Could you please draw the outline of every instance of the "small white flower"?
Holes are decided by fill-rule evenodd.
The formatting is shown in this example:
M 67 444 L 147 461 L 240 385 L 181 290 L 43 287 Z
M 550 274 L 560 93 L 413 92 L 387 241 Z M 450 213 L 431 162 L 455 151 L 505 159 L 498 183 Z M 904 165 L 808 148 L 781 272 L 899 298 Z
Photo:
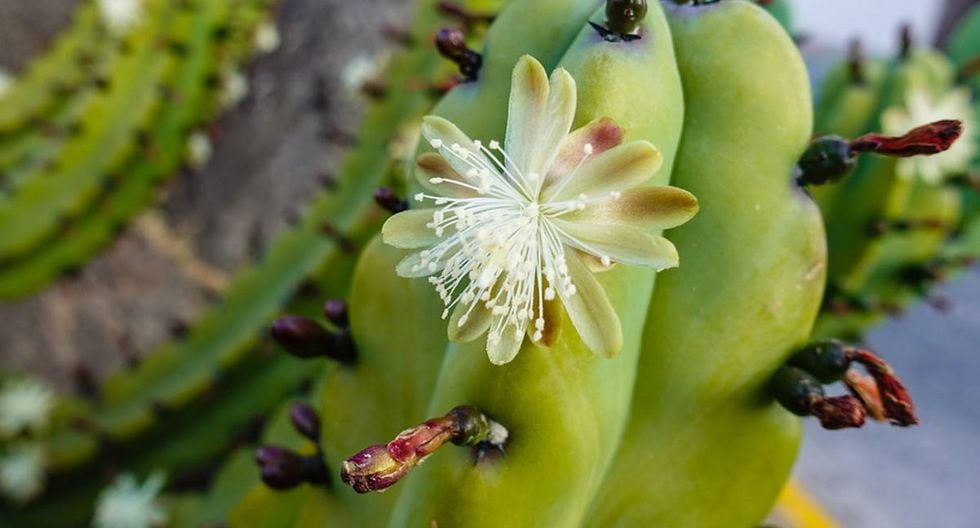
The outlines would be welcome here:
M 13 84 L 15 80 L 13 76 L 6 71 L 0 68 L 0 100 L 2 100 L 9 91 Z
M 165 479 L 162 474 L 156 473 L 147 479 L 141 487 L 133 474 L 120 475 L 113 484 L 102 491 L 98 499 L 93 525 L 97 528 L 152 528 L 162 526 L 167 520 L 166 512 L 157 498 L 163 487 Z
M 274 22 L 266 21 L 259 25 L 254 36 L 254 44 L 257 50 L 261 53 L 270 53 L 278 49 L 281 44 L 281 37 L 278 28 Z
M 397 274 L 407 277 L 427 277 L 446 305 L 450 340 L 466 342 L 487 334 L 487 351 L 492 364 L 505 364 L 517 356 L 526 335 L 538 345 L 549 346 L 556 340 L 563 307 L 584 343 L 595 353 L 609 357 L 619 352 L 623 339 L 619 319 L 604 290 L 591 273 L 616 263 L 662 269 L 678 265 L 676 248 L 655 232 L 685 223 L 697 212 L 697 200 L 678 188 L 643 186 L 661 167 L 661 154 L 652 144 L 641 140 L 622 144 L 623 131 L 609 119 L 598 119 L 571 133 L 576 107 L 576 85 L 569 72 L 558 68 L 549 79 L 541 63 L 526 55 L 518 62 L 513 75 L 505 143 L 474 141 L 447 120 L 431 116 L 424 118 L 421 132 L 435 151 L 418 157 L 418 182 L 426 191 L 415 194 L 415 201 L 431 203 L 431 208 L 407 210 L 388 219 L 382 230 L 384 241 L 392 246 L 419 250 L 398 263 Z
M 213 145 L 208 135 L 204 132 L 199 131 L 193 133 L 188 140 L 187 151 L 189 164 L 194 168 L 200 168 L 207 164 L 210 160 L 213 154 Z
M 34 432 L 42 431 L 46 427 L 55 399 L 54 393 L 46 387 L 36 381 L 24 378 L 6 381 L 0 389 L 0 437 L 10 438 L 25 431 Z
M 123 34 L 140 22 L 144 14 L 143 9 L 142 0 L 98 0 L 98 6 L 103 20 L 110 30 L 117 35 Z
M 389 54 L 387 52 L 374 55 L 376 56 L 359 55 L 350 60 L 344 67 L 341 72 L 341 80 L 344 87 L 348 94 L 355 95 L 361 94 L 364 87 L 372 83 L 378 82 L 382 75 L 383 70 L 389 59 Z
M 42 490 L 44 481 L 44 462 L 43 453 L 40 447 L 35 445 L 22 445 L 11 449 L 0 458 L 0 492 L 11 500 L 21 503 L 25 503 L 37 495 Z
M 230 68 L 223 73 L 223 83 L 221 97 L 221 105 L 226 108 L 232 108 L 238 105 L 247 97 L 249 90 L 249 85 L 247 77 L 241 72 Z
M 926 123 L 949 119 L 957 119 L 963 123 L 963 134 L 947 151 L 935 155 L 910 157 L 898 160 L 897 174 L 904 179 L 920 178 L 924 182 L 931 184 L 939 184 L 949 177 L 967 172 L 976 151 L 976 130 L 973 110 L 970 103 L 970 91 L 966 88 L 959 88 L 951 90 L 941 98 L 935 98 L 927 90 L 920 88 L 910 88 L 905 95 L 905 105 L 890 108 L 883 113 L 882 122 L 887 134 L 898 136 Z

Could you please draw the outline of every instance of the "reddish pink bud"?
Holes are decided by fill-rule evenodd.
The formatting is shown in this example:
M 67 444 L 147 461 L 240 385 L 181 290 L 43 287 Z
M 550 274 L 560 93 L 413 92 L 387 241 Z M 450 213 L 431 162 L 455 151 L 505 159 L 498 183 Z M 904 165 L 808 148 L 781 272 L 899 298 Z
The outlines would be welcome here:
M 866 413 L 861 401 L 853 396 L 847 395 L 843 396 L 830 397 L 814 402 L 810 410 L 813 415 L 818 418 L 825 429 L 833 430 L 847 428 L 858 428 L 864 425 Z
M 948 150 L 961 135 L 963 130 L 962 122 L 955 120 L 941 120 L 918 127 L 901 136 L 893 137 L 876 134 L 868 134 L 853 140 L 850 144 L 850 149 L 854 152 L 873 152 L 879 154 L 897 157 L 909 157 L 919 155 L 932 155 Z
M 911 398 L 907 390 L 886 362 L 869 351 L 860 349 L 852 349 L 850 353 L 854 361 L 863 364 L 870 375 L 874 378 L 880 398 L 885 417 L 894 425 L 903 426 L 915 425 L 919 423 Z

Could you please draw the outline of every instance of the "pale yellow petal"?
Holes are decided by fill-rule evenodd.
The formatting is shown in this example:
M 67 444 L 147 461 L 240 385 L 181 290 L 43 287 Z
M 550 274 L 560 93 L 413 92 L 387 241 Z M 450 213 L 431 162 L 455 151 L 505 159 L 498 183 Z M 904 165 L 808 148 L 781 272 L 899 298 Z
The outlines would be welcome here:
M 478 302 L 472 307 L 468 304 L 459 303 L 454 307 L 449 319 L 448 328 L 448 339 L 455 342 L 469 342 L 474 340 L 486 333 L 490 325 L 491 319 L 491 310 L 487 309 L 484 303 Z M 463 320 L 463 324 L 459 323 Z
M 597 354 L 606 357 L 615 357 L 623 346 L 622 328 L 617 314 L 604 290 L 578 256 L 569 251 L 566 258 L 570 277 L 577 290 L 574 295 L 568 295 L 560 288 L 559 294 L 573 324 L 584 344 Z
M 544 190 L 543 195 L 545 201 L 560 201 L 573 199 L 583 194 L 587 197 L 596 197 L 614 192 L 619 192 L 639 185 L 647 181 L 658 171 L 662 164 L 662 157 L 658 149 L 647 141 L 634 141 L 613 148 L 599 155 L 590 158 L 571 174 L 567 176 L 559 183 Z
M 609 261 L 630 265 L 648 267 L 660 270 L 678 266 L 678 255 L 676 249 L 668 240 L 631 226 L 620 224 L 594 224 L 586 222 L 570 222 L 558 220 L 554 223 L 570 238 L 564 242 L 582 251 L 601 257 L 608 257 Z
M 455 198 L 475 197 L 478 193 L 472 188 L 475 184 L 456 171 L 450 163 L 440 154 L 429 152 L 419 156 L 415 173 L 418 183 L 433 195 Z
M 540 62 L 530 56 L 526 55 L 519 59 L 513 70 L 505 142 L 505 147 L 512 170 L 523 172 L 531 165 L 539 135 L 544 128 L 548 119 L 548 104 L 551 90 L 547 74 Z
M 503 330 L 498 341 L 492 342 L 488 337 L 487 346 L 487 352 L 490 362 L 495 365 L 503 365 L 508 363 L 513 360 L 520 351 L 524 340 L 524 331 L 517 331 L 511 326 L 507 326 Z M 493 316 L 493 320 L 490 326 L 495 327 L 498 323 L 500 316 Z
M 561 177 L 569 175 L 582 161 L 588 149 L 592 156 L 598 155 L 622 143 L 624 132 L 611 118 L 599 118 L 574 131 L 564 139 L 558 152 L 557 156 L 548 169 L 544 184 L 545 187 L 553 185 L 559 181 Z
M 406 249 L 414 249 L 434 246 L 440 242 L 441 238 L 436 235 L 435 231 L 427 226 L 433 221 L 434 214 L 438 209 L 410 209 L 391 216 L 382 227 L 382 239 L 384 243 L 394 247 Z
M 623 192 L 620 197 L 588 205 L 584 210 L 567 214 L 563 218 L 570 221 L 600 224 L 623 224 L 647 230 L 660 230 L 674 228 L 687 222 L 695 216 L 699 209 L 698 201 L 694 195 L 682 189 L 666 186 L 633 188 Z
M 452 153 L 452 147 L 457 144 L 460 149 L 472 155 L 482 156 L 481 150 L 476 145 L 471 138 L 450 121 L 438 116 L 427 116 L 422 119 L 421 134 L 429 141 L 430 147 L 434 141 L 441 145 L 438 151 L 458 173 L 465 174 L 474 167 L 470 164 Z

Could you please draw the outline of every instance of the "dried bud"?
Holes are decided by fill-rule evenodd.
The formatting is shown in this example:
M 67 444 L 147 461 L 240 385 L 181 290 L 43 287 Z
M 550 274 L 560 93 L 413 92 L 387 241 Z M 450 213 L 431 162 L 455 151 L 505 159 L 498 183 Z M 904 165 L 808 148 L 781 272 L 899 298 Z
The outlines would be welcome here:
M 341 468 L 341 480 L 359 493 L 383 491 L 396 483 L 438 449 L 449 442 L 457 445 L 472 446 L 484 442 L 503 444 L 508 434 L 503 427 L 491 421 L 473 407 L 461 406 L 455 408 L 443 417 L 430 420 L 418 426 L 403 431 L 388 444 L 370 446 L 343 462 Z
M 297 432 L 314 442 L 319 443 L 321 426 L 319 417 L 316 411 L 310 406 L 306 404 L 301 403 L 293 406 L 290 412 L 291 421 Z
M 877 387 L 885 417 L 894 425 L 903 426 L 915 425 L 919 423 L 910 395 L 889 365 L 883 360 L 869 351 L 860 349 L 851 349 L 849 352 L 852 360 L 862 364 L 875 381 Z
M 814 403 L 811 409 L 811 413 L 820 420 L 821 424 L 825 429 L 832 430 L 847 428 L 858 428 L 864 425 L 866 413 L 860 400 L 850 395 L 834 397 L 828 397 Z
M 901 136 L 891 137 L 878 134 L 867 134 L 852 141 L 849 146 L 853 152 L 870 152 L 895 157 L 909 157 L 919 155 L 932 155 L 947 151 L 961 135 L 963 131 L 962 122 L 957 120 L 940 120 L 916 128 Z
M 882 422 L 886 420 L 879 393 L 876 385 L 874 379 L 851 368 L 846 374 L 843 381 L 852 395 L 859 399 L 867 412 L 867 414 L 877 421 Z

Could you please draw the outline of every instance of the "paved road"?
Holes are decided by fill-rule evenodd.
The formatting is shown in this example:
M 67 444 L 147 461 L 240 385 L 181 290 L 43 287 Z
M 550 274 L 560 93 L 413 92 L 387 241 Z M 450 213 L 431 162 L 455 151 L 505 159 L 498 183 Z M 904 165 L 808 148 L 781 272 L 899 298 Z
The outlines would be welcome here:
M 925 306 L 916 307 L 902 319 L 890 322 L 877 329 L 870 338 L 871 346 L 890 361 L 906 382 L 915 399 L 923 424 L 906 430 L 871 423 L 862 430 L 827 432 L 810 424 L 797 474 L 812 494 L 848 528 L 972 528 L 980 525 L 980 334 L 980 270 L 974 269 L 943 288 L 955 303 L 955 308 L 945 315 Z

